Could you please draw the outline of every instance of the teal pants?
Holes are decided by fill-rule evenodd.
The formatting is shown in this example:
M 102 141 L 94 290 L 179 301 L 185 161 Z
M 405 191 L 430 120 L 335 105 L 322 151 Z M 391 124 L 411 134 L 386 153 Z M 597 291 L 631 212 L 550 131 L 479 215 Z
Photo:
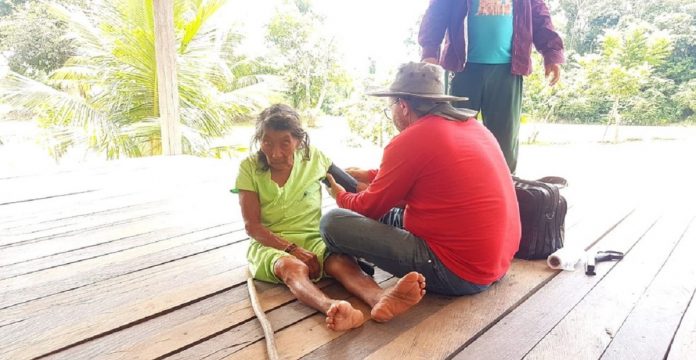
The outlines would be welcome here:
M 516 172 L 519 144 L 519 130 L 523 85 L 523 78 L 519 75 L 511 75 L 511 64 L 489 64 L 467 63 L 463 71 L 455 74 L 452 80 L 450 90 L 450 95 L 468 97 L 469 100 L 455 103 L 454 106 L 468 108 L 479 112 L 485 126 L 493 133 L 499 144 L 511 173 Z

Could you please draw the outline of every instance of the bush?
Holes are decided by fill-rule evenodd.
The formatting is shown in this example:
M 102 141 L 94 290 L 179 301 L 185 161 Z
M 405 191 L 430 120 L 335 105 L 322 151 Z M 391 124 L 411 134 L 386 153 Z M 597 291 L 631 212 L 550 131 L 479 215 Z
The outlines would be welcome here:
M 50 72 L 63 66 L 65 62 L 75 51 L 73 46 L 66 36 L 66 24 L 48 12 L 48 3 L 32 1 L 18 7 L 16 11 L 4 18 L 0 22 L 0 50 L 6 54 L 10 69 L 25 76 L 38 80 L 45 80 Z

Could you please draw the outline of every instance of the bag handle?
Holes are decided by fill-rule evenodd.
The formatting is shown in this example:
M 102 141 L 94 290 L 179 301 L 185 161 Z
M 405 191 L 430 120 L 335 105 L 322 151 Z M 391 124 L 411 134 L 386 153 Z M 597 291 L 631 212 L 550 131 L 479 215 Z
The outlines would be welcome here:
M 568 183 L 566 179 L 562 177 L 556 176 L 545 176 L 547 177 L 543 177 L 536 180 L 537 181 L 557 186 L 559 188 L 564 188 L 568 186 Z

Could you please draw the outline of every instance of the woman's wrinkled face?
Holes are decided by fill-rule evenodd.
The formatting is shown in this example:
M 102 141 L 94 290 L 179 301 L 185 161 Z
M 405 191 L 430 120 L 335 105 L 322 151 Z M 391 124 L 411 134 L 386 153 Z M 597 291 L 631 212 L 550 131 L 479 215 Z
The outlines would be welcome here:
M 300 143 L 300 141 L 292 136 L 291 132 L 287 130 L 279 131 L 269 129 L 265 129 L 261 141 L 261 150 L 264 154 L 271 169 L 274 170 L 286 170 L 292 168 L 294 161 L 294 153 L 297 149 Z

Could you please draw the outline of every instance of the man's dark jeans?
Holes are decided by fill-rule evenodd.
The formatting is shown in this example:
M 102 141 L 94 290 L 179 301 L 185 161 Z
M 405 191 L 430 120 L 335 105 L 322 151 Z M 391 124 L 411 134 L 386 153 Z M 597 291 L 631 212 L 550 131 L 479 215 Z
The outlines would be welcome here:
M 402 277 L 413 270 L 425 275 L 427 291 L 447 295 L 461 295 L 474 294 L 487 289 L 489 285 L 477 285 L 462 279 L 447 269 L 427 246 L 424 241 L 405 230 L 394 226 L 385 224 L 344 209 L 333 209 L 321 218 L 320 230 L 323 238 L 327 245 L 327 252 L 346 254 L 361 258 L 398 277 Z

